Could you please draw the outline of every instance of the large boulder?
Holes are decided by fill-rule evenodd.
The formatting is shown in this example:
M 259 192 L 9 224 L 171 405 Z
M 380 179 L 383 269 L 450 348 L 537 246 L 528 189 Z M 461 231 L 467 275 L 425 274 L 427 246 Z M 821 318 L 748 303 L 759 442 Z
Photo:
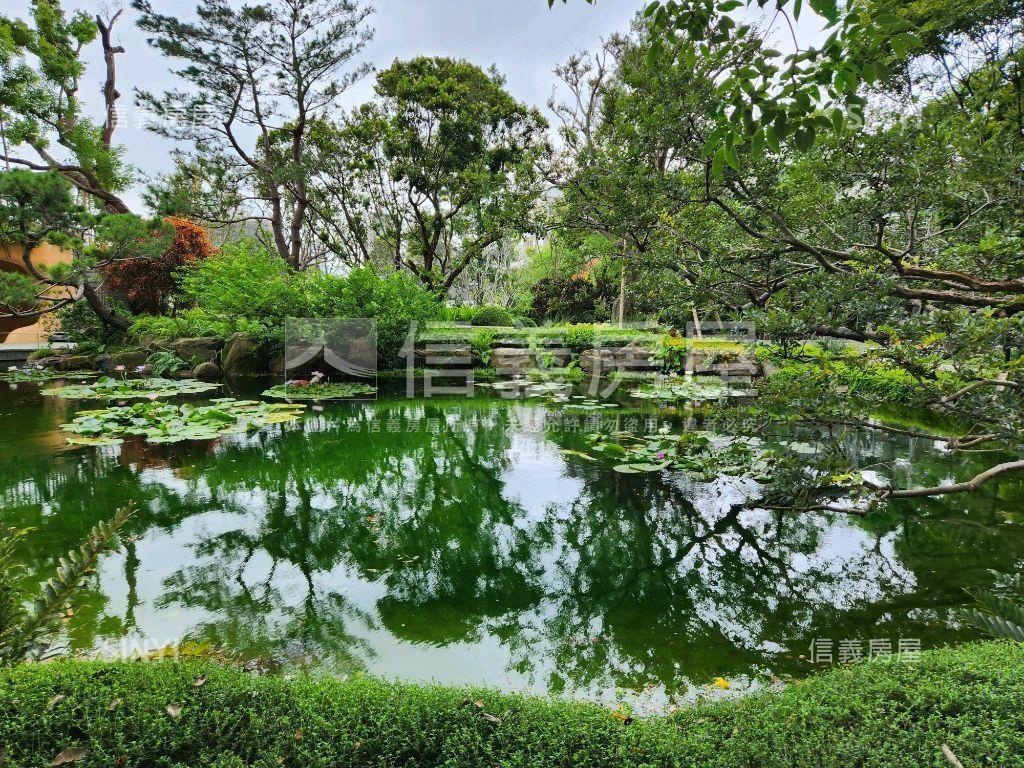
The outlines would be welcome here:
M 93 370 L 93 359 L 85 355 L 62 355 L 59 359 L 55 367 L 59 370 L 64 371 L 72 371 Z
M 182 338 L 171 343 L 170 349 L 190 367 L 194 367 L 204 362 L 213 362 L 217 360 L 224 345 L 224 341 L 215 337 L 200 337 L 196 338 Z
M 221 365 L 225 375 L 235 377 L 258 376 L 271 374 L 271 362 L 270 357 L 261 346 L 247 334 L 242 332 L 238 332 L 233 334 L 227 339 L 221 352 Z
M 222 368 L 214 362 L 202 362 L 191 371 L 192 378 L 202 382 L 214 383 L 222 381 Z
M 95 360 L 96 369 L 105 373 L 113 372 L 119 366 L 124 366 L 125 370 L 129 371 L 133 371 L 137 368 L 145 365 L 148 357 L 146 353 L 140 350 L 133 350 L 116 353 L 99 355 Z

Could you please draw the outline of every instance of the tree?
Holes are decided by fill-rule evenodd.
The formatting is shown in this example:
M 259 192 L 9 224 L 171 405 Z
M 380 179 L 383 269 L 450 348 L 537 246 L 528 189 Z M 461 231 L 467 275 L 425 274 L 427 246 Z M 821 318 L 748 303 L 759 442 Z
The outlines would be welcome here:
M 123 297 L 134 314 L 146 313 L 161 314 L 167 310 L 171 296 L 178 287 L 177 271 L 213 254 L 215 249 L 206 230 L 202 227 L 185 219 L 166 217 L 163 221 L 173 227 L 174 237 L 169 247 L 157 258 L 128 259 L 110 264 L 103 270 L 108 290 Z
M 341 128 L 323 127 L 320 158 L 324 165 L 317 179 L 317 217 L 331 246 L 356 263 L 370 263 L 383 258 L 397 268 L 410 270 L 429 290 L 445 295 L 468 266 L 481 258 L 490 246 L 530 230 L 542 190 L 537 163 L 547 150 L 545 139 L 546 123 L 538 111 L 516 101 L 506 90 L 502 78 L 494 71 L 487 73 L 471 63 L 444 58 L 419 58 L 394 64 L 376 77 L 378 101 L 360 107 Z
M 116 313 L 100 292 L 101 286 L 93 283 L 89 275 L 127 259 L 151 259 L 163 252 L 170 242 L 170 227 L 159 221 L 148 221 L 130 214 L 110 214 L 97 217 L 73 202 L 70 182 L 58 172 L 38 172 L 21 169 L 0 173 L 0 243 L 21 248 L 24 275 L 10 277 L 0 285 L 0 316 L 34 318 L 53 312 L 81 299 L 85 299 L 105 324 L 124 330 L 129 322 Z M 71 251 L 73 256 L 71 264 L 47 270 L 38 267 L 31 258 L 33 250 L 43 243 L 51 243 Z
M 148 0 L 135 0 L 141 29 L 154 35 L 150 42 L 166 56 L 185 62 L 175 73 L 193 87 L 167 92 L 159 96 L 143 91 L 138 99 L 161 119 L 152 129 L 161 135 L 194 143 L 198 158 L 230 170 L 248 206 L 232 218 L 221 220 L 222 211 L 214 211 L 203 217 L 224 225 L 251 222 L 268 227 L 273 248 L 296 270 L 309 265 L 305 230 L 310 216 L 310 180 L 316 169 L 310 151 L 310 129 L 334 110 L 339 96 L 368 72 L 368 66 L 352 64 L 373 34 L 363 25 L 371 10 L 355 0 L 272 0 L 263 4 L 234 7 L 225 0 L 200 0 L 194 23 L 156 12 Z M 256 147 L 247 145 L 254 134 Z
M 105 17 L 101 13 L 91 17 L 80 11 L 67 18 L 58 0 L 32 0 L 32 26 L 20 20 L 0 17 L 0 130 L 3 134 L 2 157 L 8 168 L 13 164 L 37 171 L 56 170 L 101 207 L 111 213 L 129 213 L 129 207 L 117 194 L 127 186 L 131 174 L 123 161 L 121 149 L 113 144 L 113 135 L 118 125 L 117 104 L 120 94 L 116 86 L 116 56 L 125 51 L 112 43 L 112 33 L 121 11 Z M 79 90 L 85 74 L 84 50 L 99 37 L 106 71 L 102 90 L 105 120 L 99 125 L 83 114 Z

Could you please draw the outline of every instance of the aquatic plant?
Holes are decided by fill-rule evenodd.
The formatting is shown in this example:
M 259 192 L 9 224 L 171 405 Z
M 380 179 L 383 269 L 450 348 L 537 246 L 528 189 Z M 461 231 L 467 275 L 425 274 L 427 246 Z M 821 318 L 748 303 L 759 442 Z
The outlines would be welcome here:
M 221 398 L 206 406 L 178 405 L 151 402 L 80 412 L 72 422 L 61 427 L 71 434 L 67 439 L 71 445 L 117 445 L 126 437 L 141 436 L 151 443 L 174 443 L 189 440 L 210 440 L 224 435 L 251 432 L 268 425 L 293 421 L 299 418 L 305 406 L 290 404 L 276 404 Z
M 85 385 L 73 385 L 42 390 L 44 394 L 70 399 L 97 399 L 122 400 L 147 398 L 151 400 L 166 397 L 204 393 L 219 388 L 220 384 L 206 383 L 191 379 L 173 380 L 158 378 L 136 379 L 116 379 L 109 377 L 104 377 L 93 383 Z
M 362 396 L 376 395 L 377 390 L 375 386 L 350 382 L 340 383 L 323 382 L 319 383 L 299 381 L 273 387 L 265 391 L 262 396 L 266 397 L 290 400 L 319 401 L 352 399 Z
M 13 366 L 0 375 L 0 380 L 15 383 L 21 383 L 44 382 L 56 380 L 80 381 L 98 377 L 100 373 L 83 371 L 69 372 L 63 372 L 38 366 L 32 367 L 21 367 Z

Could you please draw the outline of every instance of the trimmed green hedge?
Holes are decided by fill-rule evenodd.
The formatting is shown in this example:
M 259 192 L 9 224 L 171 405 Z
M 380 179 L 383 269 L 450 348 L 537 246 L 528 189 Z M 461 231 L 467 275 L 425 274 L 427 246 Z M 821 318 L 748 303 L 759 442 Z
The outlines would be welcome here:
M 450 766 L 454 767 L 553 766 L 718 766 L 732 768 L 824 766 L 896 768 L 946 765 L 940 751 L 946 743 L 966 766 L 1024 767 L 1024 650 L 1021 646 L 992 642 L 925 653 L 919 665 L 875 662 L 821 674 L 783 691 L 690 708 L 673 716 L 623 723 L 601 707 L 479 691 L 387 683 L 361 677 L 345 682 L 329 679 L 255 677 L 210 663 L 70 662 L 23 666 L 0 673 L 0 743 L 9 766 L 47 766 L 66 749 L 85 749 L 74 766 Z

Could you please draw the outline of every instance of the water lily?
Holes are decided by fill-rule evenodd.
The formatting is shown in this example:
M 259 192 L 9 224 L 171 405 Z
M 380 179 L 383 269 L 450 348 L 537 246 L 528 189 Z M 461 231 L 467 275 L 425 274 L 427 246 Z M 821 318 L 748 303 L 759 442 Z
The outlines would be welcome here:
M 122 364 L 120 365 L 115 366 L 114 370 L 118 372 L 122 372 L 126 370 L 126 366 Z
M 11 366 L 7 368 L 8 372 L 14 372 L 18 370 L 18 367 L 16 366 Z
M 147 398 L 151 401 L 155 401 L 159 398 L 159 394 L 155 392 L 154 392 L 147 394 Z
M 134 369 L 136 373 L 140 374 L 144 372 L 145 368 L 145 366 L 143 365 L 139 365 Z

